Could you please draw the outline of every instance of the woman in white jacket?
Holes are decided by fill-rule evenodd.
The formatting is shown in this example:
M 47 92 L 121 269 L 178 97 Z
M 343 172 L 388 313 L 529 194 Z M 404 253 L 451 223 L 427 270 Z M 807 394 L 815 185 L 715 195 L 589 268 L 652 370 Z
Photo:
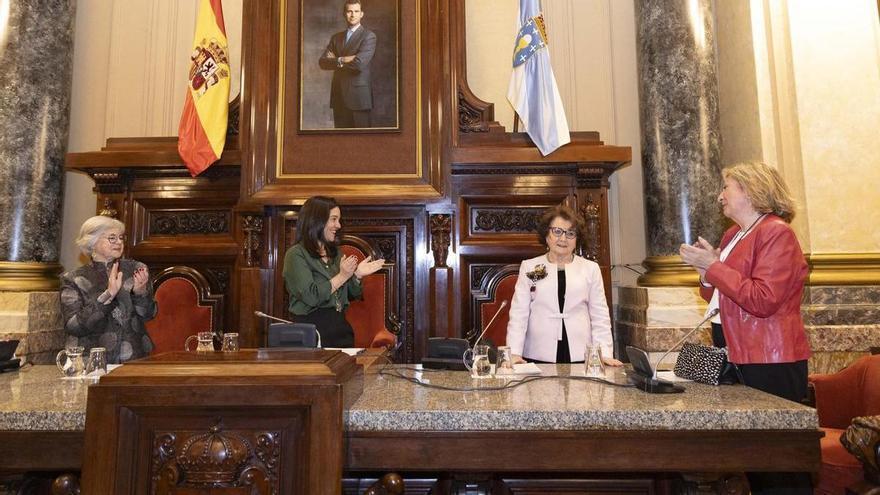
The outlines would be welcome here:
M 550 209 L 542 217 L 538 226 L 538 238 L 548 250 L 546 254 L 522 262 L 510 309 L 506 340 L 516 362 L 527 360 L 532 362 L 555 363 L 583 362 L 587 343 L 601 348 L 603 363 L 618 367 L 621 362 L 613 358 L 613 345 L 610 318 L 605 296 L 602 275 L 598 264 L 574 254 L 579 241 L 583 239 L 584 221 L 569 207 L 560 205 Z

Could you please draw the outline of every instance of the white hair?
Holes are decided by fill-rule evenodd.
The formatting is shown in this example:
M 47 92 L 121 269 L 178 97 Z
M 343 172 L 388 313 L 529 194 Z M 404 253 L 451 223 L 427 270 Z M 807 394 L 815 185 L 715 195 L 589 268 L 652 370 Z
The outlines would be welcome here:
M 81 226 L 79 234 L 75 242 L 82 252 L 87 256 L 91 256 L 95 245 L 103 233 L 109 230 L 118 230 L 125 233 L 125 225 L 120 221 L 114 218 L 108 216 L 98 215 L 87 219 Z

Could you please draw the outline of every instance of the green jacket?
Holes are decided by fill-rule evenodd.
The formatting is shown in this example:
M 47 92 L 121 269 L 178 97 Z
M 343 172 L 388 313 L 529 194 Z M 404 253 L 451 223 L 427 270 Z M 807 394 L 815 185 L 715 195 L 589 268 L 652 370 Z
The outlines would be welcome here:
M 344 311 L 351 299 L 360 299 L 362 295 L 362 287 L 360 281 L 353 276 L 334 293 L 331 292 L 331 284 L 330 279 L 338 273 L 342 254 L 341 249 L 327 267 L 321 259 L 311 256 L 301 243 L 297 243 L 286 252 L 284 260 L 283 273 L 286 288 L 290 297 L 289 311 L 295 315 L 306 315 L 319 308 L 336 308 L 337 298 Z

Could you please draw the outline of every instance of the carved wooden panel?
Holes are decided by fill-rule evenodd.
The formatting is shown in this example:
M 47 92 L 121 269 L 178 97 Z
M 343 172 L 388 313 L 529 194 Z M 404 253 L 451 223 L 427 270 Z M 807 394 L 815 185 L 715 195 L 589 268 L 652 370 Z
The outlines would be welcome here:
M 195 493 L 214 493 L 276 495 L 287 493 L 301 493 L 305 475 L 302 461 L 306 444 L 303 437 L 304 421 L 308 409 L 301 407 L 273 407 L 227 406 L 211 412 L 211 408 L 177 407 L 162 410 L 138 405 L 121 408 L 120 416 L 125 433 L 124 442 L 131 449 L 118 456 L 117 493 L 142 493 L 135 487 L 149 487 L 149 493 L 157 495 Z M 288 471 L 286 476 L 281 476 L 281 469 Z M 131 477 L 120 474 L 131 472 Z
M 134 197 L 132 203 L 133 225 L 131 235 L 136 237 L 132 240 L 136 244 L 140 242 L 166 242 L 155 238 L 170 237 L 208 237 L 205 242 L 235 242 L 232 226 L 234 198 L 230 198 L 228 203 L 219 208 L 214 204 L 202 204 L 197 200 L 182 201 L 171 199 L 140 198 Z
M 150 212 L 148 223 L 148 235 L 174 235 L 197 234 L 225 234 L 230 232 L 231 211 L 216 210 L 186 211 L 159 210 Z
M 150 492 L 156 495 L 172 495 L 180 492 L 182 488 L 203 489 L 210 488 L 212 492 L 232 492 L 224 489 L 249 487 L 243 493 L 258 495 L 276 495 L 281 493 L 278 464 L 292 459 L 282 459 L 284 436 L 281 430 L 224 429 L 222 418 L 218 417 L 210 428 L 201 430 L 160 430 L 153 432 L 153 446 L 150 473 Z
M 90 388 L 86 415 L 83 493 L 144 494 L 285 494 L 337 495 L 343 468 L 342 414 L 363 392 L 363 371 L 351 357 L 326 351 L 272 352 L 243 349 L 234 355 L 219 353 L 194 354 L 181 351 L 161 354 L 131 363 L 109 375 Z
M 515 233 L 536 233 L 538 222 L 546 207 L 511 207 L 507 208 L 491 207 L 477 207 L 470 210 L 470 232 Z

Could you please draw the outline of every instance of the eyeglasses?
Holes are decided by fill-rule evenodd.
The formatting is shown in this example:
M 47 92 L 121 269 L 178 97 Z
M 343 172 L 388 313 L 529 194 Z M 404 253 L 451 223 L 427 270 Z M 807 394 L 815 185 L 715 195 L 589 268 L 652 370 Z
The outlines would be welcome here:
M 125 237 L 124 235 L 118 235 L 118 236 L 114 234 L 115 235 L 110 235 L 102 238 L 106 239 L 109 243 L 110 243 L 114 244 L 118 242 L 119 243 L 124 243 Z
M 572 239 L 576 238 L 577 234 L 576 230 L 571 229 L 565 230 L 561 228 L 555 227 L 551 227 L 549 230 L 552 235 L 558 238 L 562 237 L 563 235 L 568 239 Z

